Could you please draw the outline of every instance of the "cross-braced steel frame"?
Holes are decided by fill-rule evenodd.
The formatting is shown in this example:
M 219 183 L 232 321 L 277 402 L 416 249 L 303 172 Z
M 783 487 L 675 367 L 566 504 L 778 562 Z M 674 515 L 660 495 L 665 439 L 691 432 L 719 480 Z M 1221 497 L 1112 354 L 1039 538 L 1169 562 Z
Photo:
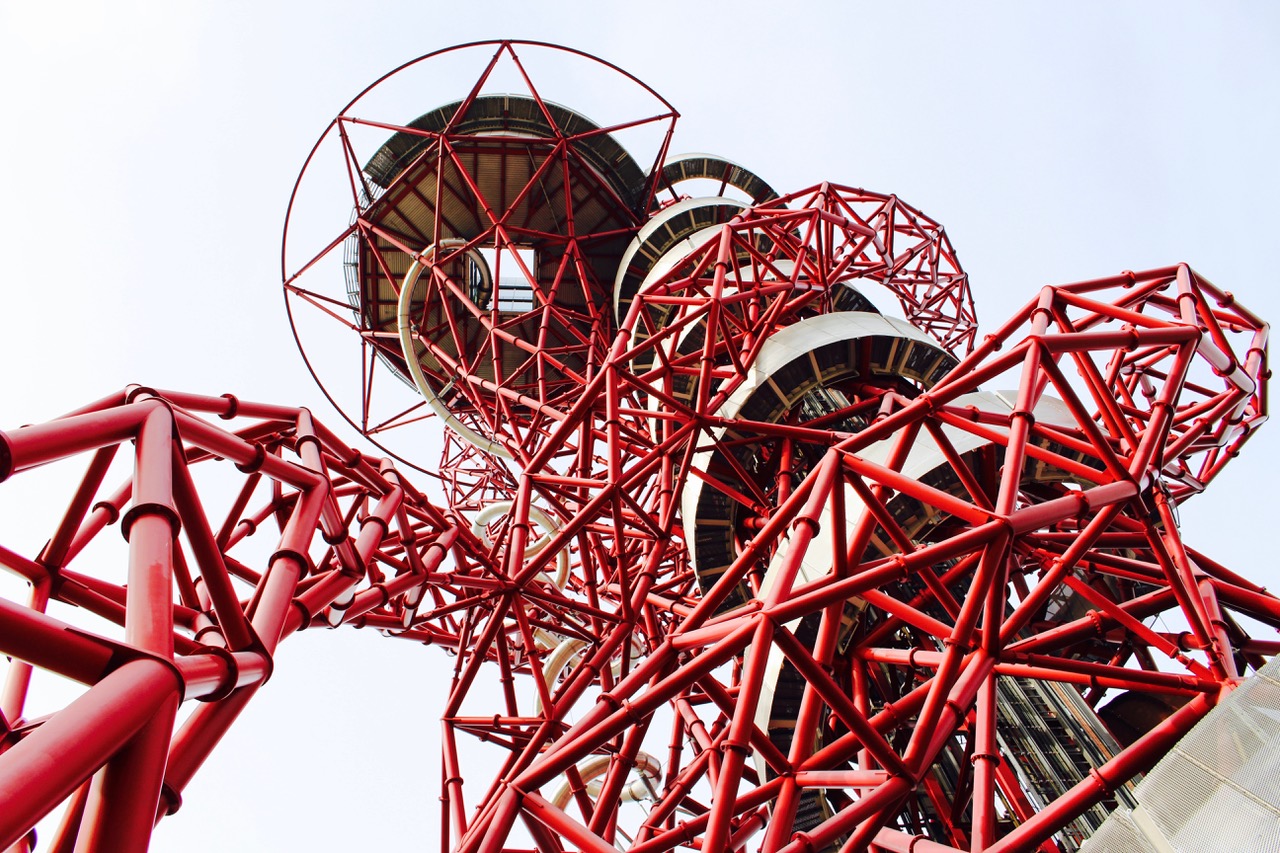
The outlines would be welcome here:
M 979 342 L 968 281 L 941 226 L 896 197 L 829 183 L 780 197 L 725 160 L 666 158 L 675 112 L 665 101 L 646 119 L 664 127 L 654 165 L 629 184 L 617 151 L 598 141 L 631 125 L 595 126 L 529 88 L 514 107 L 485 95 L 492 70 L 548 46 L 500 42 L 471 48 L 487 57 L 478 83 L 456 104 L 406 125 L 341 115 L 328 131 L 340 142 L 355 218 L 322 252 L 284 269 L 291 311 L 310 305 L 355 334 L 365 369 L 352 422 L 369 433 L 412 427 L 430 404 L 448 426 L 434 504 L 393 468 L 344 445 L 304 410 L 135 388 L 46 424 L 0 434 L 0 479 L 68 457 L 84 460 L 63 514 L 38 553 L 0 548 L 0 565 L 31 582 L 29 603 L 0 602 L 0 648 L 15 659 L 0 697 L 0 847 L 25 844 L 39 818 L 68 802 L 52 850 L 144 850 L 153 822 L 176 809 L 185 783 L 269 675 L 277 642 L 306 625 L 364 624 L 454 655 L 442 736 L 440 847 L 472 853 L 507 851 L 1072 851 L 1143 771 L 1280 645 L 1251 636 L 1251 625 L 1280 626 L 1280 600 L 1181 540 L 1178 507 L 1205 488 L 1266 418 L 1267 324 L 1185 265 L 1043 289 L 1009 321 Z M 87 684 L 84 695 L 51 716 L 28 719 L 23 706 L 32 666 Z M 369 416 L 378 370 L 411 379 L 427 399 L 375 424 Z M 348 302 L 305 278 L 340 251 L 349 259 Z M 395 135 L 372 160 L 357 156 L 344 129 L 363 121 Z M 117 574 L 94 551 L 114 524 L 129 543 Z M 712 198 L 693 204 L 675 188 L 689 176 L 721 179 Z M 89 631 L 48 612 L 57 601 L 104 619 Z M 668 244 L 644 223 L 691 223 Z M 514 284 L 485 265 L 515 264 Z M 182 702 L 202 702 L 175 730 Z
M 50 422 L 0 435 L 0 478 L 6 479 L 63 459 L 83 470 L 42 549 L 26 555 L 0 545 L 0 564 L 30 584 L 29 602 L 0 601 L 0 645 L 11 658 L 0 701 L 0 848 L 22 850 L 34 843 L 34 824 L 65 800 L 67 807 L 49 849 L 145 850 L 155 820 L 178 809 L 185 785 L 270 674 L 278 641 L 305 626 L 384 618 L 391 601 L 401 608 L 434 607 L 442 567 L 461 551 L 470 535 L 435 509 L 391 467 L 344 445 L 305 410 L 135 387 Z M 51 716 L 28 716 L 26 705 L 34 667 L 86 685 L 83 694 Z M 80 612 L 97 618 L 90 631 L 48 612 L 58 602 L 73 621 Z M 264 551 L 251 538 L 274 526 L 275 544 Z M 449 630 L 454 621 L 443 614 L 424 631 Z M 110 554 L 118 534 L 122 532 L 128 551 L 117 559 Z M 176 727 L 180 703 L 200 702 Z M 217 509 L 211 508 L 209 484 L 216 483 Z

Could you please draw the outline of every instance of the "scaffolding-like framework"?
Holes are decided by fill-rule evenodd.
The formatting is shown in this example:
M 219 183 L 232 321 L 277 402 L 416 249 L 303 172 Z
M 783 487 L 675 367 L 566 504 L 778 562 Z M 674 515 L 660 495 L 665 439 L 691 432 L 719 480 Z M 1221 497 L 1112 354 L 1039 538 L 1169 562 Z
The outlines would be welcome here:
M 84 469 L 38 554 L 0 547 L 0 564 L 31 583 L 30 602 L 0 601 L 0 650 L 13 657 L 0 700 L 0 849 L 32 849 L 35 822 L 67 802 L 50 850 L 145 850 L 155 820 L 178 809 L 185 784 L 270 674 L 277 642 L 307 625 L 362 625 L 454 655 L 442 740 L 440 848 L 468 853 L 591 851 L 1076 851 L 1138 777 L 1280 645 L 1250 636 L 1251 622 L 1280 628 L 1280 599 L 1181 541 L 1177 508 L 1206 487 L 1266 417 L 1266 324 L 1184 264 L 1040 290 L 1013 318 L 979 341 L 968 280 L 941 225 L 898 198 L 829 182 L 782 196 L 745 168 L 713 155 L 669 155 L 676 110 L 636 79 L 595 58 L 547 45 L 499 41 L 424 56 L 480 55 L 482 71 L 466 96 L 404 124 L 371 120 L 354 100 L 320 139 L 338 149 L 354 217 L 313 256 L 284 259 L 285 295 L 301 341 L 311 310 L 360 347 L 361 382 L 347 420 L 379 442 L 436 414 L 447 429 L 432 500 L 394 468 L 345 445 L 304 410 L 135 387 L 46 424 L 0 433 L 0 480 L 70 457 Z M 546 52 L 630 83 L 654 109 L 604 125 L 542 97 L 525 59 Z M 23 708 L 33 666 L 86 684 L 84 694 L 53 715 L 29 719 Z M 658 142 L 652 165 L 642 169 L 615 137 L 647 125 Z M 112 524 L 129 543 L 117 574 L 99 554 Z M 384 133 L 372 155 L 356 150 L 352 129 Z M 524 91 L 491 91 L 503 66 Z M 270 525 L 280 534 L 265 551 L 249 535 Z M 100 618 L 89 630 L 66 621 L 76 611 Z M 346 281 L 314 280 L 343 261 Z

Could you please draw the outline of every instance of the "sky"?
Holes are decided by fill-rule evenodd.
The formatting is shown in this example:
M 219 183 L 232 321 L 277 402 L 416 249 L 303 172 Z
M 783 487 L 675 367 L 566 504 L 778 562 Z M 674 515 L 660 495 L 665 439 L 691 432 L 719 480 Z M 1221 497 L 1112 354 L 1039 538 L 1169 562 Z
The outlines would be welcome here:
M 633 72 L 665 96 L 681 112 L 672 151 L 712 151 L 744 164 L 784 192 L 829 180 L 896 194 L 943 223 L 971 279 L 984 330 L 1000 323 L 1042 286 L 1185 261 L 1268 320 L 1280 317 L 1274 255 L 1280 176 L 1273 157 L 1280 131 L 1280 10 L 1261 3 L 894 4 L 841 2 L 611 3 L 211 3 L 72 0 L 63 4 L 0 3 L 0 199 L 0 257 L 5 307 L 0 316 L 0 427 L 41 421 L 132 383 L 308 406 L 334 427 L 341 421 L 315 388 L 293 345 L 280 292 L 280 233 L 290 189 L 311 146 L 333 116 L 370 81 L 410 58 L 453 44 L 496 37 L 547 40 L 586 50 Z M 152 850 L 309 850 L 434 850 L 437 842 L 437 713 L 450 663 L 441 653 L 354 630 L 304 633 L 283 643 L 273 679 L 187 790 L 183 810 L 160 825 Z M 1185 539 L 1245 575 L 1277 586 L 1280 576 L 1266 532 L 1275 525 L 1267 491 L 1280 475 L 1280 436 L 1266 426 L 1221 478 L 1181 510 Z M 42 512 L 0 485 L 0 540 Z M 548 97 L 573 106 L 574 79 L 543 86 Z M 405 121 L 439 103 L 404 103 Z

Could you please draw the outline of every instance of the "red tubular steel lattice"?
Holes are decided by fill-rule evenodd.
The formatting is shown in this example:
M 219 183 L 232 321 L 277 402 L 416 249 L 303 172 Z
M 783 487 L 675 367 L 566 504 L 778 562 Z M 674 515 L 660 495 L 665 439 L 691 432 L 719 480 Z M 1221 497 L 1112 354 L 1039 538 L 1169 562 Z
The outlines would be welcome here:
M 393 469 L 343 445 L 302 410 L 137 388 L 45 425 L 0 434 L 0 477 L 77 455 L 86 470 L 39 554 L 0 549 L 0 563 L 33 584 L 29 606 L 0 602 L 0 649 L 16 658 L 1 696 L 0 847 L 22 843 L 36 821 L 70 797 L 54 849 L 143 850 L 154 818 L 177 808 L 183 786 L 269 674 L 277 641 L 307 624 L 362 624 L 454 654 L 441 763 L 441 850 L 500 851 L 1074 851 L 1152 765 L 1231 688 L 1278 650 L 1248 633 L 1251 622 L 1280 628 L 1280 600 L 1181 541 L 1177 508 L 1204 489 L 1266 417 L 1266 324 L 1184 265 L 1044 289 L 1007 323 L 979 342 L 968 281 L 940 225 L 895 197 L 828 183 L 782 197 L 740 167 L 710 155 L 666 156 L 675 114 L 666 101 L 640 119 L 600 126 L 541 97 L 521 58 L 552 47 L 503 41 L 481 46 L 483 73 L 466 97 L 405 125 L 343 114 L 333 123 L 357 216 L 324 252 L 284 271 L 292 313 L 311 305 L 357 335 L 363 379 L 353 423 L 369 434 L 412 429 L 429 405 L 446 423 L 438 509 Z M 91 685 L 81 698 L 47 718 L 27 719 L 22 706 L 31 665 Z M 120 576 L 98 575 L 76 561 L 116 521 L 129 542 Z M 381 421 L 371 416 L 378 371 L 410 380 L 426 398 Z M 664 128 L 653 168 L 641 171 L 610 135 L 652 121 Z M 44 614 L 56 599 L 120 625 L 118 636 L 78 630 Z M 348 302 L 305 279 L 336 251 L 347 257 Z M 369 160 L 356 155 L 346 133 L 360 123 L 394 134 Z M 485 83 L 506 62 L 528 91 L 489 95 Z M 270 552 L 245 554 L 247 534 L 269 524 L 281 532 Z M 113 493 L 103 483 L 128 456 L 133 474 Z M 174 733 L 177 705 L 192 698 L 205 703 Z M 710 197 L 682 195 L 686 180 L 719 182 Z M 205 499 L 207 469 L 228 499 Z
M 136 387 L 46 424 L 0 434 L 0 478 L 8 479 L 50 462 L 77 458 L 84 471 L 42 550 L 30 557 L 0 546 L 0 565 L 29 581 L 32 596 L 26 607 L 0 599 L 0 648 L 14 659 L 0 695 L 0 803 L 0 849 L 23 849 L 35 823 L 69 796 L 69 805 L 51 849 L 69 850 L 77 841 L 93 850 L 144 850 L 157 815 L 177 810 L 184 786 L 270 674 L 277 642 L 305 625 L 393 619 L 441 593 L 442 564 L 468 564 L 459 557 L 469 534 L 431 505 L 392 468 L 345 446 L 304 410 Z M 34 666 L 89 686 L 82 696 L 52 716 L 29 718 L 24 708 Z M 85 631 L 45 613 L 53 600 L 120 626 L 121 634 Z M 414 630 L 445 642 L 457 622 L 442 614 Z M 249 538 L 270 524 L 279 530 L 274 548 L 257 554 Z M 113 524 L 124 534 L 128 551 L 112 573 L 106 554 L 118 539 Z M 229 503 L 212 513 L 201 488 L 212 483 Z M 177 731 L 173 730 L 179 702 L 202 702 Z M 123 483 L 108 482 L 123 462 Z

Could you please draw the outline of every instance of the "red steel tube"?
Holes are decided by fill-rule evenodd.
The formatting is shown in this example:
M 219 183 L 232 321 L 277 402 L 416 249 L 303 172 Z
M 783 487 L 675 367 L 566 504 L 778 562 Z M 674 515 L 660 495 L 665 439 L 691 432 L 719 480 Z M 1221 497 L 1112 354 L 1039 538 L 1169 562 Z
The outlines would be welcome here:
M 173 422 L 167 408 L 158 405 L 151 408 L 142 425 L 137 442 L 137 459 L 135 469 L 134 504 L 122 520 L 122 528 L 129 541 L 128 593 L 126 603 L 125 642 L 138 648 L 171 660 L 173 655 L 173 546 L 179 523 L 177 513 L 172 506 Z
M 174 472 L 174 496 L 176 508 L 182 520 L 211 605 L 217 616 L 219 628 L 230 649 L 245 649 L 253 644 L 254 638 L 228 573 L 222 550 L 213 534 L 190 473 L 181 457 L 180 448 L 175 447 Z
M 1116 756 L 1095 770 L 1035 816 L 997 841 L 984 853 L 1017 853 L 1031 849 L 1138 773 L 1148 770 L 1202 717 L 1213 707 L 1216 698 L 1203 693 L 1188 703 Z
M 0 756 L 0 800 L 6 807 L 0 811 L 0 848 L 11 845 L 117 752 L 169 700 L 180 693 L 181 685 L 174 668 L 158 661 L 143 659 L 126 663 Z
M 79 415 L 7 432 L 0 432 L 0 482 L 15 473 L 67 456 L 120 443 L 132 437 L 140 423 L 156 403 L 134 406 L 127 406 Z
M 154 714 L 93 779 L 81 822 L 76 848 L 87 853 L 145 853 L 149 844 L 162 785 L 170 738 L 180 696 L 168 695 Z
M 113 662 L 117 646 L 105 640 L 100 640 L 57 619 L 0 598 L 0 651 L 15 658 L 86 684 L 98 682 L 108 671 Z

